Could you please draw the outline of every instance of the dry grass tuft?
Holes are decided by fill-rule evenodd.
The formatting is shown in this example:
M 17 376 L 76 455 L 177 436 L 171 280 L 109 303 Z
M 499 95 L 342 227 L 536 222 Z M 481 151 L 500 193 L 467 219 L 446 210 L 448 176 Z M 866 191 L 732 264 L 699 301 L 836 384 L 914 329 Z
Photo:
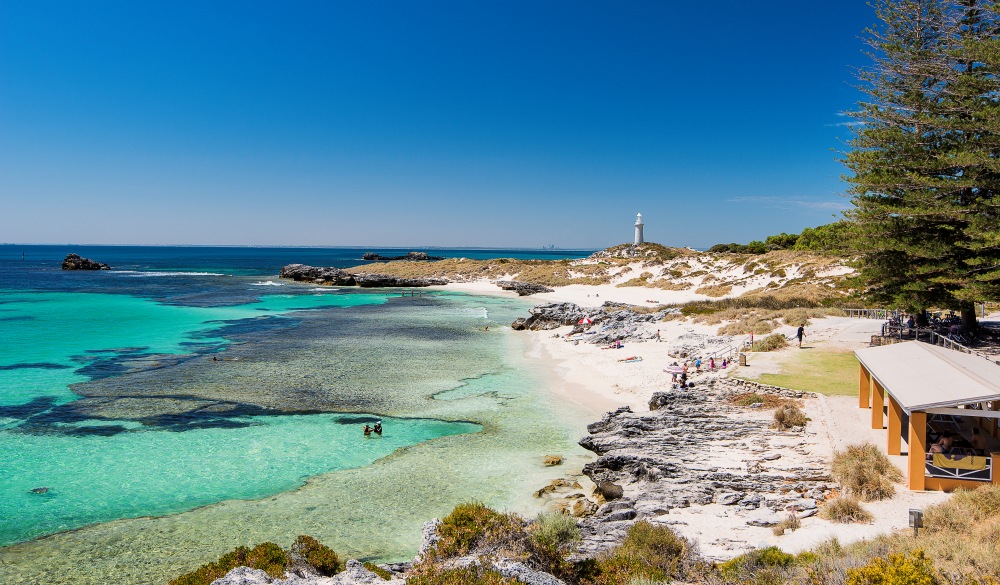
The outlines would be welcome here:
M 827 501 L 821 508 L 819 513 L 820 517 L 830 520 L 837 523 L 864 523 L 871 522 L 874 518 L 871 513 L 864 509 L 856 498 L 849 496 L 840 496 Z
M 768 410 L 788 405 L 798 406 L 801 403 L 795 400 L 771 394 L 759 394 L 755 392 L 736 394 L 729 399 L 729 402 L 734 405 L 748 407 L 754 404 L 760 404 L 760 407 Z
M 710 285 L 702 286 L 695 290 L 695 294 L 702 294 L 711 297 L 723 297 L 731 293 L 733 288 L 733 284 L 721 284 L 719 285 Z
M 779 430 L 788 430 L 797 427 L 804 427 L 809 420 L 801 410 L 796 406 L 792 404 L 786 404 L 776 409 L 773 416 L 772 428 Z
M 872 443 L 849 445 L 845 451 L 835 451 L 830 475 L 839 482 L 846 493 L 866 501 L 875 501 L 891 498 L 895 492 L 894 483 L 902 480 L 902 472 L 892 464 L 884 453 Z
M 755 352 L 767 352 L 776 350 L 787 346 L 787 340 L 784 335 L 778 334 L 773 334 L 753 343 L 751 347 L 750 351 Z
M 786 530 L 791 530 L 793 531 L 801 527 L 801 520 L 795 514 L 790 512 L 786 518 L 772 528 L 772 531 L 775 536 L 780 536 L 784 535 Z

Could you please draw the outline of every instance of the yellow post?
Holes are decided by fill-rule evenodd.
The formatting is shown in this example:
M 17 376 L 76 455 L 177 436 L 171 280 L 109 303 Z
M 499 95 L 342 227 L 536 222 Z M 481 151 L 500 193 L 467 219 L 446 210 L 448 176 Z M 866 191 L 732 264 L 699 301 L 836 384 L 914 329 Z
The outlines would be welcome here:
M 888 418 L 887 433 L 888 437 L 887 448 L 888 455 L 901 455 L 901 444 L 902 424 L 903 410 L 900 404 L 890 395 L 888 397 Z
M 909 489 L 921 491 L 925 489 L 925 465 L 927 448 L 926 431 L 926 412 L 911 412 L 909 417 L 908 460 L 908 476 Z
M 872 386 L 873 390 L 872 395 L 872 406 L 871 419 L 872 429 L 884 429 L 884 424 L 883 411 L 885 403 L 885 391 L 877 380 L 873 380 Z
M 859 408 L 868 408 L 870 404 L 871 380 L 871 376 L 870 374 L 863 364 L 859 364 L 860 371 L 859 388 Z

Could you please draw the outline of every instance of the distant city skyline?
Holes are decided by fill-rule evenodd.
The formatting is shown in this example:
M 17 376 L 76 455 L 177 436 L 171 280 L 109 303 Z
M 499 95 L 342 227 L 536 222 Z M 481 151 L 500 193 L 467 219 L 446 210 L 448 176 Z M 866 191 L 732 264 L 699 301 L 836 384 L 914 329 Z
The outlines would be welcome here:
M 597 249 L 632 241 L 636 212 L 643 213 L 645 241 L 699 248 L 722 242 L 743 242 L 831 222 L 849 205 L 837 152 L 851 133 L 843 113 L 858 101 L 851 68 L 867 65 L 861 35 L 876 17 L 864 1 L 805 3 L 780 0 L 752 4 L 733 0 L 710 3 L 652 2 L 430 2 L 170 3 L 5 1 L 0 11 L 0 242 L 95 244 L 530 248 Z

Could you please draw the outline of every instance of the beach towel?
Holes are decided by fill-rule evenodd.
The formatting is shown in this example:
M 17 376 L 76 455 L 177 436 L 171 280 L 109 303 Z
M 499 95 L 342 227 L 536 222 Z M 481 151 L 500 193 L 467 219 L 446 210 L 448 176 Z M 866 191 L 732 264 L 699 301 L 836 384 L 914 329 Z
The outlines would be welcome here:
M 939 453 L 935 453 L 933 457 L 933 465 L 937 467 L 957 469 L 974 470 L 982 470 L 986 468 L 987 464 L 987 458 L 980 456 L 950 455 Z

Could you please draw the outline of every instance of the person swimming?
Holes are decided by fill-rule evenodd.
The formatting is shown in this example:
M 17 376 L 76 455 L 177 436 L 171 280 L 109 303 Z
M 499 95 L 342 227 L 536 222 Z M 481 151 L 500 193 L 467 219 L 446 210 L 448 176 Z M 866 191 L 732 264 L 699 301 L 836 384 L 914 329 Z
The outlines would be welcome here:
M 365 424 L 363 432 L 365 437 L 370 437 L 370 436 L 372 432 L 372 428 L 367 424 Z
M 48 492 L 50 488 L 44 487 L 38 487 L 30 490 L 30 493 L 35 494 L 44 494 Z
M 382 426 L 381 421 L 377 421 L 374 426 L 374 432 L 380 436 L 382 435 Z

